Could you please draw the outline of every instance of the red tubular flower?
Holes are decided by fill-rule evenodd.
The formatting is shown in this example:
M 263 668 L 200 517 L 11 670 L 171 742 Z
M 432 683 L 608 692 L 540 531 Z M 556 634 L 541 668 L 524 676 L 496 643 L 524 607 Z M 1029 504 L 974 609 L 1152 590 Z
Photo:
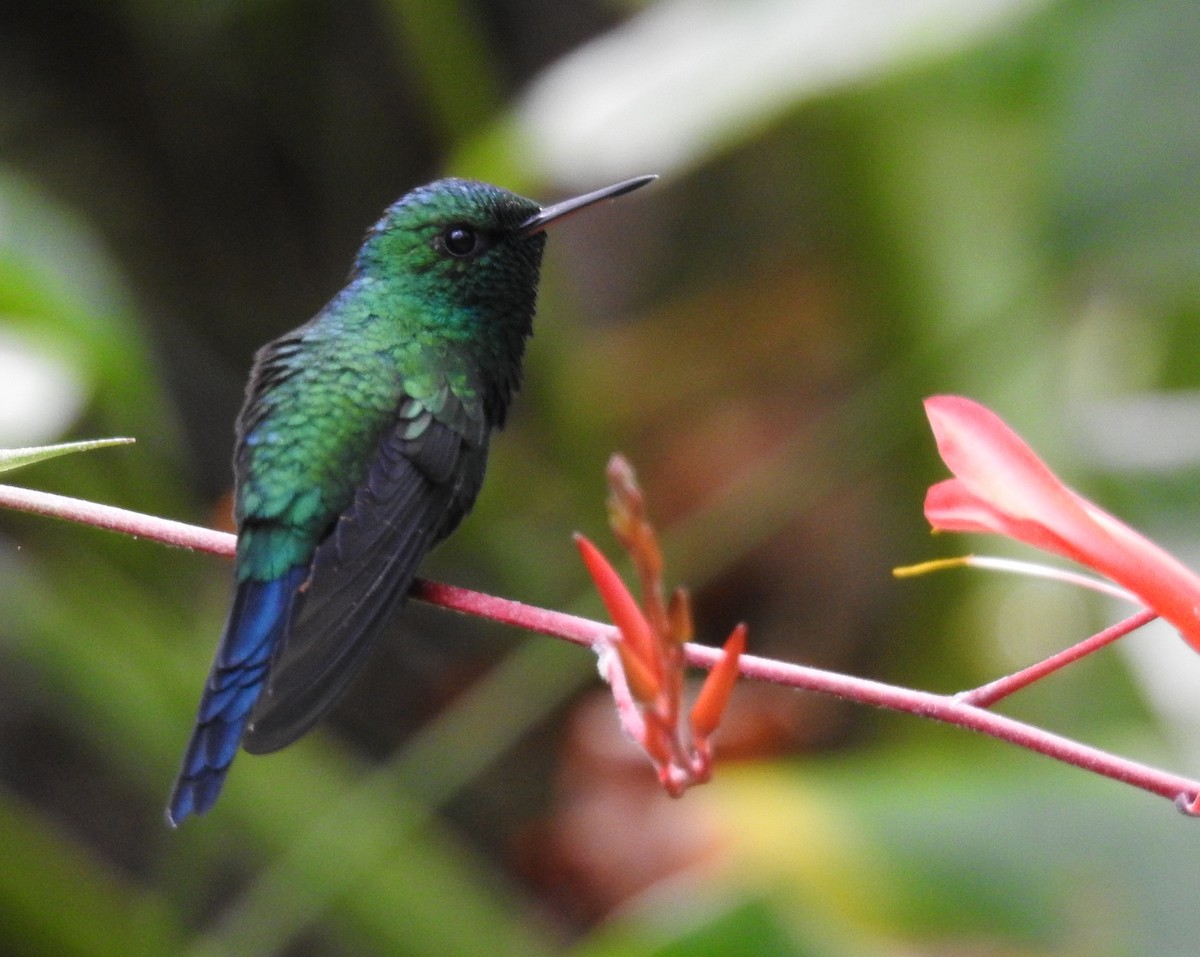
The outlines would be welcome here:
M 739 661 L 747 640 L 745 625 L 739 625 L 725 644 L 724 652 L 703 685 L 687 722 L 682 713 L 687 657 L 684 649 L 694 636 L 688 593 L 680 587 L 664 602 L 662 554 L 654 528 L 646 516 L 644 498 L 629 463 L 620 456 L 613 456 L 608 466 L 610 523 L 622 546 L 629 552 L 641 583 L 640 605 L 603 554 L 583 535 L 575 535 L 580 554 L 616 627 L 616 638 L 596 641 L 602 675 L 611 687 L 621 726 L 652 760 L 663 788 L 673 797 L 681 796 L 690 786 L 707 782 L 712 776 L 712 751 L 709 740 L 720 722 L 739 674 Z
M 714 667 L 702 687 L 699 695 L 692 708 L 690 719 L 694 738 L 699 742 L 705 742 L 717 728 L 738 676 L 739 660 L 744 651 L 746 639 L 746 625 L 738 624 L 723 647 L 723 656 Z
M 998 416 L 980 404 L 959 396 L 944 395 L 928 398 L 924 404 L 942 459 L 956 477 L 931 486 L 925 499 L 925 515 L 935 530 L 998 533 L 1086 565 L 1126 588 L 1176 628 L 1200 652 L 1200 578 L 1167 552 L 1068 488 Z
M 662 687 L 662 670 L 656 646 L 657 640 L 647 619 L 615 570 L 595 545 L 583 535 L 576 534 L 575 541 L 586 566 L 621 637 L 617 648 L 625 667 L 631 690 L 640 701 L 647 703 L 655 701 Z

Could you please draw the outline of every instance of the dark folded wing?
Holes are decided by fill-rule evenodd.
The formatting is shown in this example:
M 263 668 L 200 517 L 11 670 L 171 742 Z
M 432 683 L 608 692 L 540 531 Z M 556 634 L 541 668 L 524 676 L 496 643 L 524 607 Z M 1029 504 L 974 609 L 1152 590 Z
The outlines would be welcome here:
M 301 587 L 288 630 L 273 654 L 266 687 L 251 715 L 243 746 L 250 753 L 265 753 L 281 748 L 301 736 L 333 706 L 360 669 L 383 623 L 407 594 L 424 555 L 455 527 L 472 504 L 482 481 L 486 458 L 486 438 L 480 428 L 469 438 L 426 415 L 402 419 L 384 440 L 351 505 L 341 515 L 317 549 L 307 582 Z

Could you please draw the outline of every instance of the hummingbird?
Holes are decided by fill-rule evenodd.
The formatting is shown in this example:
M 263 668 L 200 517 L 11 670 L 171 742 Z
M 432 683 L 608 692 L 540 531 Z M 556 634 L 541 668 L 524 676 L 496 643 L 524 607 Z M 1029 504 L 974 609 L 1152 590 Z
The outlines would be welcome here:
M 234 505 L 237 533 L 234 595 L 165 816 L 172 827 L 213 807 L 240 744 L 249 753 L 270 753 L 298 739 L 332 708 L 363 665 L 383 625 L 407 596 L 422 558 L 457 527 L 481 491 L 492 429 L 501 428 L 520 381 L 526 339 L 530 337 L 547 228 L 597 203 L 640 189 L 656 176 L 636 177 L 547 207 L 485 182 L 450 178 L 416 188 L 389 207 L 361 242 L 347 284 L 309 321 L 258 350 L 236 426 Z

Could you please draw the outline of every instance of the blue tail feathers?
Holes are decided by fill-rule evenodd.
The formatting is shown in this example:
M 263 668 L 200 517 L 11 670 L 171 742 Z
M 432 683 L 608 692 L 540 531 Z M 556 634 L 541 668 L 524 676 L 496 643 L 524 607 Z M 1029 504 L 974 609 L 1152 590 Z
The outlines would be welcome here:
M 293 597 L 307 575 L 306 566 L 295 566 L 280 578 L 264 582 L 249 580 L 239 583 L 228 620 L 200 702 L 196 723 L 167 807 L 167 821 L 175 827 L 189 815 L 205 813 L 215 802 L 242 738 L 249 715 L 263 687 L 272 654 L 286 626 Z

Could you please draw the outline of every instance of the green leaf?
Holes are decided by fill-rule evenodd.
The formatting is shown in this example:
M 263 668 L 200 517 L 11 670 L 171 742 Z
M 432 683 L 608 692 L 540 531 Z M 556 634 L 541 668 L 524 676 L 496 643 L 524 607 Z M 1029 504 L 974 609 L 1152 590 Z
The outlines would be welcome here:
M 32 464 L 44 460 L 67 454 L 118 445 L 131 444 L 136 439 L 125 437 L 110 438 L 90 440 L 36 447 L 0 450 L 0 472 L 11 470 Z

